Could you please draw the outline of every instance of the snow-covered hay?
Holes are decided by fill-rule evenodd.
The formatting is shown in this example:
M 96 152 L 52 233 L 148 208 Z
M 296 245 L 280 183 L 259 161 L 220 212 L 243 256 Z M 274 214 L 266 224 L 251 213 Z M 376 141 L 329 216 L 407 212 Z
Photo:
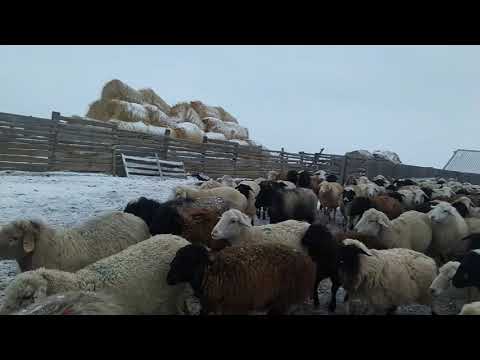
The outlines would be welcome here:
M 226 137 L 221 133 L 211 132 L 206 132 L 205 135 L 208 138 L 206 139 L 215 140 L 221 140 L 226 141 Z
M 103 88 L 101 95 L 101 99 L 108 100 L 116 99 L 121 100 L 132 103 L 143 104 L 143 99 L 142 94 L 138 91 L 119 80 L 117 78 L 106 83 Z
M 204 133 L 199 127 L 192 123 L 186 122 L 181 122 L 183 123 L 175 124 L 173 128 L 176 138 L 183 139 L 194 142 L 199 143 L 203 142 Z
M 156 94 L 154 90 L 150 88 L 146 88 L 144 89 L 140 89 L 139 92 L 141 94 L 143 102 L 158 107 L 163 113 L 167 114 L 171 111 L 171 106 L 166 103 L 158 94 Z
M 90 105 L 86 117 L 108 122 L 111 119 L 115 119 L 127 122 L 147 122 L 149 114 L 145 107 L 139 104 L 114 99 L 110 100 L 101 99 L 94 102 Z
M 222 107 L 218 106 L 219 107 L 216 107 L 220 113 L 220 119 L 226 122 L 232 122 L 238 124 L 238 123 L 237 119 L 224 109 Z
M 169 128 L 171 137 L 176 137 L 175 131 L 172 128 L 154 126 L 146 124 L 142 122 L 129 122 L 119 121 L 114 119 L 110 122 L 117 124 L 119 129 L 124 130 L 160 136 L 165 136 L 167 128 L 168 130 Z
M 208 117 L 203 119 L 203 120 L 207 126 L 207 131 L 212 132 L 222 133 L 228 140 L 234 139 L 245 140 L 249 138 L 248 129 L 239 125 L 235 123 L 229 122 L 224 122 L 218 119 L 210 117 Z
M 193 108 L 201 118 L 212 117 L 217 119 L 221 119 L 222 114 L 218 108 L 210 106 L 204 104 L 200 101 L 192 101 L 190 103 Z
M 247 141 L 243 140 L 236 139 L 232 139 L 228 141 L 239 144 L 241 146 L 250 146 L 250 145 Z
M 183 102 L 177 104 L 172 107 L 169 114 L 171 117 L 178 118 L 183 122 L 187 122 L 195 124 L 198 127 L 203 131 L 207 130 L 205 125 L 200 117 L 193 107 L 187 103 Z

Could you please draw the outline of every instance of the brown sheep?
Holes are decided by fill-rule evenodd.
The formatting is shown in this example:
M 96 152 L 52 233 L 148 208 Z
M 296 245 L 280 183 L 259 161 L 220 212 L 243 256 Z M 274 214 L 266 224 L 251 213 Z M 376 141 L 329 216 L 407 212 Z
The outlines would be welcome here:
M 205 247 L 196 245 L 188 245 L 180 249 L 171 263 L 170 271 L 167 276 L 167 284 L 172 285 L 189 282 L 198 297 L 199 297 L 203 314 L 246 314 L 253 311 L 268 310 L 269 315 L 286 313 L 291 305 L 300 304 L 311 296 L 311 291 L 314 286 L 316 269 L 311 258 L 287 246 L 278 244 L 256 244 L 246 246 L 230 247 L 216 253 L 209 252 Z
M 337 208 L 340 206 L 342 198 L 343 190 L 343 186 L 337 183 L 331 182 L 321 182 L 318 193 L 318 197 L 320 201 L 321 206 L 325 209 L 328 215 L 330 221 L 330 211 L 333 211 L 333 219 L 335 220 Z
M 348 204 L 348 208 L 346 212 L 349 218 L 348 220 L 349 228 L 348 230 L 352 230 L 354 225 L 360 220 L 364 212 L 372 208 L 376 209 L 382 212 L 387 215 L 390 220 L 396 219 L 398 217 L 404 212 L 404 208 L 398 200 L 386 195 L 380 195 L 372 198 L 362 197 L 355 197 L 352 202 Z
M 210 247 L 212 239 L 211 233 L 218 221 L 222 213 L 210 208 L 180 208 L 179 211 L 183 221 L 182 228 L 180 235 L 191 243 L 200 244 Z

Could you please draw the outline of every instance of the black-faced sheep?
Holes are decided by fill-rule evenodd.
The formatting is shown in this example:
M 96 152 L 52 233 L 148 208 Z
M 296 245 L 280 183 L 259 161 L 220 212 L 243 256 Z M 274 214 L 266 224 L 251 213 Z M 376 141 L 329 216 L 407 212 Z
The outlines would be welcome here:
M 222 213 L 215 208 L 203 208 L 195 207 L 193 201 L 179 199 L 160 203 L 154 200 L 142 198 L 128 204 L 125 211 L 143 218 L 148 225 L 152 235 L 165 234 L 179 235 L 186 239 L 192 243 L 199 243 L 210 247 L 211 241 L 211 232 Z
M 297 187 L 306 188 L 312 188 L 311 179 L 311 173 L 305 170 L 302 170 L 298 172 L 297 184 L 296 182 Z
M 298 172 L 295 170 L 289 170 L 287 173 L 286 178 L 285 180 L 294 183 L 292 184 L 297 184 L 298 176 Z
M 336 294 L 341 284 L 338 272 L 338 260 L 339 242 L 334 238 L 329 230 L 324 225 L 317 223 L 313 223 L 307 230 L 301 242 L 303 246 L 307 249 L 308 255 L 312 258 L 316 265 L 316 278 L 313 290 L 313 298 L 315 307 L 319 305 L 319 299 L 318 288 L 320 283 L 323 279 L 330 278 L 332 283 L 331 290 L 331 299 L 328 307 L 331 312 L 335 311 L 336 307 Z
M 7 314 L 21 309 L 35 302 L 53 294 L 69 291 L 96 291 L 101 290 L 112 291 L 124 301 L 135 314 L 174 314 L 181 313 L 183 302 L 190 294 L 190 289 L 184 285 L 172 287 L 166 285 L 166 279 L 170 263 L 179 249 L 189 244 L 187 240 L 175 235 L 158 235 L 139 243 L 135 244 L 120 252 L 98 261 L 74 273 L 42 268 L 20 274 L 8 285 L 5 291 L 5 300 L 0 310 L 0 314 Z
M 288 311 L 290 306 L 304 302 L 311 294 L 315 278 L 315 265 L 309 257 L 287 246 L 269 243 L 227 248 L 219 252 L 211 253 L 204 247 L 196 245 L 189 245 L 179 249 L 171 263 L 167 278 L 167 284 L 174 285 L 185 283 L 189 283 L 200 300 L 202 308 L 202 314 L 246 314 L 252 311 L 268 310 L 268 314 L 282 314 Z
M 384 213 L 391 220 L 398 218 L 403 212 L 403 208 L 398 200 L 388 196 L 382 195 L 373 198 L 361 197 L 356 197 L 351 203 L 349 207 L 349 217 L 348 221 L 349 227 L 347 227 L 351 230 L 362 216 L 365 211 L 372 208 L 376 209 Z
M 298 188 L 294 189 L 285 189 L 280 183 L 268 181 L 264 181 L 260 185 L 261 190 L 256 200 L 256 207 L 268 207 L 269 214 L 271 223 L 276 223 L 291 219 L 313 223 L 317 210 L 318 199 L 311 189 Z
M 386 311 L 390 313 L 394 312 L 398 306 L 416 303 L 431 306 L 432 300 L 429 287 L 437 273 L 437 267 L 434 260 L 423 254 L 412 250 L 399 248 L 384 250 L 369 249 L 359 241 L 351 239 L 345 239 L 340 249 L 339 261 L 341 281 L 349 296 L 346 305 L 346 312 L 349 313 L 349 305 L 351 301 L 357 299 L 364 301 L 376 310 Z
M 460 264 L 455 274 L 452 279 L 452 285 L 458 288 L 473 287 L 480 289 L 480 250 L 476 249 L 471 251 L 466 254 L 460 262 Z
M 110 212 L 93 218 L 78 226 L 69 229 L 53 228 L 41 221 L 35 220 L 18 220 L 3 226 L 0 231 L 0 259 L 16 259 L 22 272 L 42 267 L 67 271 L 75 271 L 98 260 L 121 251 L 129 246 L 144 240 L 150 237 L 148 226 L 140 217 L 120 212 Z

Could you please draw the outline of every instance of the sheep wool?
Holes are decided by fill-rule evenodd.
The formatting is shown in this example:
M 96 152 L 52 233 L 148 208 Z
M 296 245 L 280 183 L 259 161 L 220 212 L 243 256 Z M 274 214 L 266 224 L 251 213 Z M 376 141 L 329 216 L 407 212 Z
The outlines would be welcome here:
M 360 255 L 358 274 L 352 278 L 344 279 L 343 284 L 349 295 L 351 300 L 356 298 L 364 300 L 375 308 L 382 309 L 414 303 L 426 305 L 431 305 L 431 296 L 429 288 L 437 273 L 437 267 L 434 260 L 424 254 L 408 249 L 399 248 L 384 250 L 367 249 L 364 245 L 355 240 L 348 239 L 343 241 L 344 245 L 356 244 L 371 256 Z
M 184 285 L 171 287 L 166 284 L 166 278 L 170 263 L 179 249 L 189 244 L 187 240 L 175 235 L 158 235 L 134 245 L 118 253 L 98 261 L 74 273 L 41 268 L 37 270 L 25 272 L 17 276 L 5 290 L 5 300 L 0 313 L 11 313 L 45 297 L 62 292 L 71 291 L 96 291 L 104 289 L 114 291 L 131 310 L 135 314 L 176 314 L 180 312 L 180 305 L 189 295 L 189 288 Z
M 121 251 L 129 246 L 144 240 L 150 237 L 148 227 L 144 221 L 138 217 L 131 214 L 115 211 L 95 217 L 80 225 L 69 229 L 54 229 L 41 221 L 31 220 L 25 220 L 15 221 L 3 227 L 0 232 L 0 256 L 6 259 L 16 259 L 22 271 L 30 270 L 42 267 L 67 271 L 75 271 L 98 260 Z M 18 243 L 16 247 L 20 249 L 16 254 L 9 254 L 8 245 L 11 241 L 18 241 L 22 240 L 22 244 Z

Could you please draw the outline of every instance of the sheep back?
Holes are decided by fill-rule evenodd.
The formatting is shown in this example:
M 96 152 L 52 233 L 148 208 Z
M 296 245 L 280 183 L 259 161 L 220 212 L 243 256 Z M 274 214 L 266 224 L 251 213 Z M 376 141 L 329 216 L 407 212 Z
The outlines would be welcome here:
M 140 218 L 131 214 L 115 211 L 93 218 L 82 224 L 73 228 L 56 231 L 53 237 L 49 236 L 44 239 L 40 233 L 40 239 L 37 243 L 38 247 L 33 253 L 31 266 L 29 270 L 42 267 L 70 271 L 75 271 L 96 261 L 121 251 L 132 245 L 151 237 L 147 224 Z
M 310 297 L 314 285 L 315 275 L 315 266 L 310 258 L 286 246 L 270 244 L 258 244 L 242 247 L 231 247 L 219 252 L 215 260 L 208 268 L 205 274 L 202 285 L 203 292 L 202 305 L 206 307 L 207 312 L 233 314 L 243 314 L 249 311 L 264 310 L 268 308 L 283 312 L 287 310 L 289 306 L 303 302 Z
M 344 285 L 352 298 L 366 299 L 372 306 L 379 308 L 385 308 L 416 303 L 426 305 L 431 305 L 431 296 L 429 288 L 437 273 L 437 267 L 434 260 L 423 254 L 409 249 L 395 248 L 397 249 L 380 250 L 370 249 L 372 256 L 360 255 L 360 263 L 358 275 L 354 281 L 345 281 Z

